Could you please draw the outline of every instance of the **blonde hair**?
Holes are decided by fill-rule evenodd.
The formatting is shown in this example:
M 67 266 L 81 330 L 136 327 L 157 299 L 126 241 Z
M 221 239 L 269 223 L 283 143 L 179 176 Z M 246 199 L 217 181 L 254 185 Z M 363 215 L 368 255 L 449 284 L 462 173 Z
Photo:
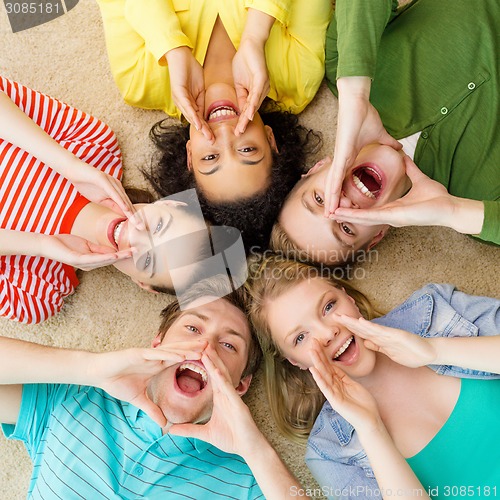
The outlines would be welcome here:
M 306 440 L 325 399 L 308 370 L 302 370 L 288 362 L 273 339 L 266 316 L 266 307 L 270 300 L 276 299 L 292 287 L 307 279 L 316 278 L 325 279 L 337 288 L 343 288 L 354 300 L 364 318 L 371 319 L 380 315 L 362 293 L 355 289 L 346 281 L 332 277 L 331 273 L 325 274 L 328 268 L 315 266 L 294 260 L 289 260 L 280 255 L 273 254 L 269 256 L 258 256 L 249 261 L 249 275 L 248 288 L 252 298 L 250 309 L 250 318 L 262 349 L 264 358 L 265 385 L 272 415 L 280 432 L 291 439 L 300 442 Z

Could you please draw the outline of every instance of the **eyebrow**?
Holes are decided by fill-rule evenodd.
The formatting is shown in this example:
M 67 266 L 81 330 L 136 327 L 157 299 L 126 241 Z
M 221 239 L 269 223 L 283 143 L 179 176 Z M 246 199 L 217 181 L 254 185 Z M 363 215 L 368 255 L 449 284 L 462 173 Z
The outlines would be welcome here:
M 263 155 L 260 159 L 252 161 L 248 160 L 242 160 L 241 163 L 245 165 L 249 165 L 251 166 L 256 165 L 262 161 L 264 159 L 265 155 Z M 210 170 L 206 172 L 202 172 L 198 170 L 198 172 L 202 175 L 211 175 L 215 173 L 223 167 L 219 164 Z
M 293 329 L 287 334 L 285 336 L 284 340 L 286 341 L 288 338 L 289 337 L 301 330 L 303 329 L 300 326 Z M 324 298 L 329 291 L 330 290 L 326 290 L 321 296 L 316 305 L 316 309 L 319 309 L 321 306 L 322 301 L 323 303 Z
M 313 215 L 317 217 L 318 213 L 308 202 L 306 198 L 307 198 L 307 191 L 304 191 L 304 192 L 301 198 L 302 205 Z M 336 225 L 332 224 L 332 230 L 331 233 L 338 243 L 345 247 L 353 248 L 354 244 L 355 243 L 349 243 L 341 239 L 339 235 L 336 233 L 335 229 L 333 229 Z M 321 216 L 323 217 L 322 213 Z
M 198 312 L 192 311 L 188 311 L 180 315 L 180 317 L 182 317 L 192 315 L 202 320 L 203 321 L 209 322 L 211 318 Z M 241 333 L 231 328 L 228 328 L 224 329 L 224 333 L 225 333 L 239 337 L 246 343 L 247 341 L 244 335 Z

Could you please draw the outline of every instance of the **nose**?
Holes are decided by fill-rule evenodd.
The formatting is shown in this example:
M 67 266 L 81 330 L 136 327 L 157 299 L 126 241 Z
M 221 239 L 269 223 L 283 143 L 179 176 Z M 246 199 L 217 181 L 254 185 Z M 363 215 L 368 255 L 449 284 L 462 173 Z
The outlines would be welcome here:
M 344 190 L 342 190 L 339 205 L 342 208 L 359 208 L 359 206 L 351 200 L 351 198 L 346 194 Z
M 315 331 L 315 337 L 320 344 L 324 346 L 328 346 L 340 332 L 338 325 L 334 324 L 324 324 Z

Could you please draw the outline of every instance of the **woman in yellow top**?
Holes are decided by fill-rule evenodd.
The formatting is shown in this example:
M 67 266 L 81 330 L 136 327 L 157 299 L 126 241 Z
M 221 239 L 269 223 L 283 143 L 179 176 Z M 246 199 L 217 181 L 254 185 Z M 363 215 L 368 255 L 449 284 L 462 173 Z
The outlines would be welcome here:
M 240 227 L 247 244 L 265 239 L 285 196 L 298 178 L 307 153 L 317 147 L 319 139 L 299 125 L 295 116 L 312 100 L 324 76 L 324 55 L 325 33 L 332 11 L 330 0 L 211 0 L 98 0 L 102 13 L 111 68 L 116 82 L 126 102 L 146 109 L 161 109 L 178 119 L 182 114 L 191 125 L 189 129 L 159 123 L 153 128 L 152 136 L 162 152 L 160 164 L 147 174 L 158 193 L 164 195 L 195 186 L 207 216 L 219 224 L 223 223 Z M 258 109 L 265 107 L 272 112 L 259 114 Z

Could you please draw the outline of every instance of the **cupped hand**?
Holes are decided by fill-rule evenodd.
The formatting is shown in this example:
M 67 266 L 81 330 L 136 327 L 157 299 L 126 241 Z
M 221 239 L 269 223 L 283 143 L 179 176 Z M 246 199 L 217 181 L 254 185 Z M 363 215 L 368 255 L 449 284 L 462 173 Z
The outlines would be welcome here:
M 404 157 L 407 174 L 412 183 L 412 187 L 406 195 L 399 199 L 376 208 L 366 209 L 359 209 L 337 208 L 334 213 L 334 218 L 340 217 L 342 221 L 367 225 L 388 224 L 395 227 L 412 226 L 422 226 L 443 225 L 443 221 L 450 219 L 453 211 L 453 196 L 449 194 L 444 186 L 425 175 L 408 156 Z
M 183 341 L 181 342 L 170 342 L 155 348 L 135 348 L 98 354 L 93 365 L 89 368 L 91 379 L 94 385 L 101 388 L 114 397 L 128 402 L 141 409 L 163 428 L 167 422 L 162 410 L 149 398 L 147 391 L 150 380 L 164 369 L 188 359 L 193 360 L 199 360 L 206 345 L 206 341 Z
M 256 41 L 250 38 L 246 38 L 242 40 L 237 52 L 232 61 L 234 83 L 240 112 L 240 116 L 235 131 L 236 135 L 243 134 L 248 124 L 252 120 L 270 89 L 269 77 L 263 44 Z
M 165 55 L 168 62 L 172 97 L 175 104 L 190 124 L 203 133 L 207 140 L 213 141 L 213 134 L 204 116 L 205 100 L 205 89 L 203 68 L 194 56 L 190 48 L 185 46 L 181 46 L 171 50 Z
M 87 271 L 112 264 L 132 256 L 133 248 L 119 251 L 107 246 L 98 245 L 78 236 L 69 234 L 60 234 L 56 235 L 44 235 L 42 243 L 41 255 L 47 258 Z
M 175 424 L 169 429 L 170 434 L 201 439 L 228 453 L 233 453 L 245 457 L 247 453 L 251 453 L 263 437 L 256 425 L 248 408 L 234 388 L 226 368 L 213 348 L 208 346 L 203 355 L 202 360 L 207 371 L 213 392 L 213 411 L 210 420 L 205 424 L 200 425 L 194 424 Z
M 339 322 L 343 323 L 350 331 L 363 339 L 365 347 L 374 351 L 383 353 L 394 361 L 402 365 L 413 368 L 426 366 L 433 363 L 436 358 L 437 354 L 429 339 L 424 338 L 404 330 L 384 326 L 373 323 L 362 318 L 355 319 L 341 314 L 339 317 Z
M 344 177 L 348 168 L 352 166 L 360 150 L 365 146 L 372 143 L 377 143 L 390 146 L 398 150 L 402 148 L 401 144 L 387 133 L 377 111 L 369 101 L 369 95 L 371 80 L 367 77 L 348 77 L 337 80 L 339 92 L 337 128 L 333 161 L 328 174 L 325 187 L 325 216 L 329 217 L 339 205 Z
M 311 352 L 313 366 L 309 369 L 319 388 L 334 409 L 354 426 L 358 431 L 379 425 L 380 417 L 376 402 L 372 395 L 360 384 L 349 377 L 328 358 L 318 343 L 314 340 L 315 344 Z
M 107 207 L 116 212 L 123 215 L 128 218 L 132 217 L 135 211 L 134 207 L 120 181 L 108 174 L 89 165 L 82 161 L 79 161 L 79 165 L 75 168 L 71 170 L 71 181 L 79 193 L 89 200 Z

